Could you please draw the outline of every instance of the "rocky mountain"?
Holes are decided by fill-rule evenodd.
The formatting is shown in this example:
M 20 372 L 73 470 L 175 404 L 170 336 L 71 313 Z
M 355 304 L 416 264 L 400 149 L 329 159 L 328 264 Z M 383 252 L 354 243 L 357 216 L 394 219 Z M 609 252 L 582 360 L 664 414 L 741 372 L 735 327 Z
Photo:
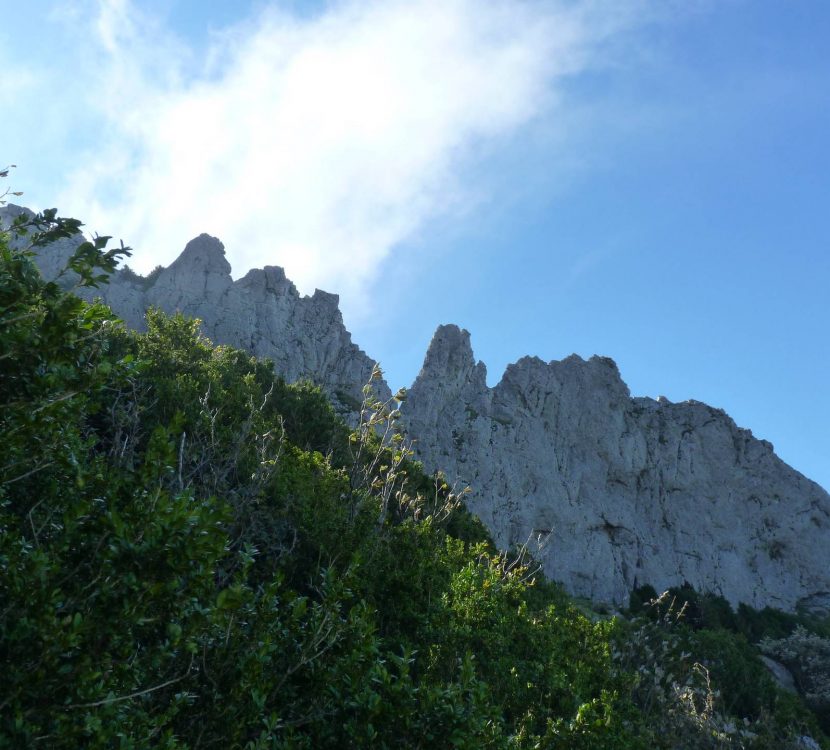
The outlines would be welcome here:
M 529 356 L 510 366 L 494 389 L 486 386 L 486 367 L 474 359 L 468 332 L 449 325 L 437 330 L 406 404 L 409 432 L 417 438 L 417 451 L 427 467 L 440 469 L 474 488 L 469 504 L 502 548 L 547 540 L 539 555 L 547 575 L 563 582 L 571 593 L 598 601 L 623 604 L 634 587 L 648 583 L 659 589 L 688 582 L 697 590 L 718 592 L 733 603 L 744 602 L 758 607 L 830 609 L 830 495 L 779 459 L 769 443 L 738 427 L 725 412 L 695 401 L 672 403 L 664 399 L 632 398 L 613 361 L 599 356 L 586 361 L 576 355 L 547 363 Z
M 482 519 L 501 548 L 528 543 L 550 578 L 561 581 L 572 594 L 622 605 L 633 587 L 648 583 L 660 589 L 686 582 L 698 590 L 718 592 L 731 601 L 790 610 L 800 607 L 830 611 L 830 495 L 780 460 L 767 442 L 755 438 L 722 411 L 694 401 L 678 403 L 631 396 L 613 361 L 602 357 L 545 362 L 529 356 L 510 366 L 494 389 L 487 386 L 485 366 L 474 358 L 468 331 L 443 325 L 436 333 L 403 410 L 409 434 L 425 467 L 472 486 L 468 506 Z M 279 267 L 257 269 L 233 282 L 221 241 L 204 234 L 191 241 L 175 262 L 145 278 L 122 269 L 108 285 L 87 295 L 100 295 L 127 324 L 141 330 L 144 310 L 151 305 L 200 318 L 207 337 L 273 359 L 278 371 L 290 382 L 306 377 L 322 385 L 344 414 L 355 408 L 375 362 L 353 343 L 339 313 L 337 296 L 320 291 L 303 298 Z M 68 239 L 51 247 L 37 259 L 44 275 L 54 277 L 76 245 Z M 26 209 L 0 208 L 0 223 Z
M 236 281 L 232 279 L 223 244 L 216 238 L 203 234 L 189 242 L 182 253 L 169 267 L 158 269 L 145 278 L 127 270 L 119 270 L 100 289 L 80 289 L 79 293 L 89 300 L 99 296 L 132 328 L 143 331 L 145 310 L 152 305 L 170 313 L 178 311 L 201 320 L 204 334 L 216 343 L 240 347 L 259 357 L 272 359 L 278 372 L 290 383 L 307 378 L 324 387 L 341 413 L 348 414 L 358 408 L 363 398 L 362 387 L 369 379 L 375 362 L 353 343 L 343 323 L 337 295 L 318 290 L 310 297 L 301 296 L 281 268 L 273 266 L 252 270 Z M 58 241 L 39 254 L 37 262 L 45 277 L 55 278 L 82 239 Z M 0 225 L 8 226 L 19 213 L 31 213 L 28 209 L 12 205 L 0 208 Z M 384 398 L 392 396 L 384 382 L 377 387 Z

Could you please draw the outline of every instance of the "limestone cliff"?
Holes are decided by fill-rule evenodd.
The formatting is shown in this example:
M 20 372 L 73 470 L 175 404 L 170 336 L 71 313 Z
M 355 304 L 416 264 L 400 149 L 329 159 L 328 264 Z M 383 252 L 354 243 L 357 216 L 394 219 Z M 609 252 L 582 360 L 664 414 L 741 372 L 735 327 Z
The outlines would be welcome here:
M 699 590 L 717 591 L 731 601 L 790 610 L 800 605 L 830 611 L 830 495 L 777 458 L 770 445 L 737 426 L 723 411 L 692 401 L 676 404 L 631 396 L 611 359 L 570 357 L 548 363 L 528 357 L 510 366 L 494 389 L 487 386 L 485 365 L 475 362 L 468 332 L 444 325 L 437 330 L 403 412 L 418 454 L 429 471 L 442 470 L 472 487 L 468 506 L 483 520 L 503 549 L 542 535 L 550 540 L 540 555 L 546 573 L 575 594 L 620 605 L 634 586 L 649 583 L 659 589 L 686 581 Z M 233 282 L 221 241 L 203 234 L 190 242 L 175 263 L 144 278 L 127 271 L 116 272 L 110 284 L 87 295 L 100 295 L 128 325 L 141 330 L 148 305 L 201 318 L 204 333 L 215 342 L 233 345 L 274 360 L 278 372 L 291 382 L 306 377 L 324 386 L 344 414 L 355 408 L 375 362 L 354 344 L 342 321 L 337 296 L 320 291 L 303 298 L 279 267 L 265 267 Z M 45 276 L 54 278 L 78 243 L 67 239 L 48 248 L 37 260 Z M 25 209 L 0 207 L 0 225 Z
M 777 458 L 771 445 L 739 427 L 722 411 L 694 401 L 674 404 L 662 399 L 632 398 L 613 361 L 599 356 L 586 361 L 576 356 L 548 363 L 528 357 L 510 366 L 495 388 L 487 388 L 485 366 L 474 359 L 468 331 L 443 325 L 436 333 L 406 404 L 406 419 L 420 456 L 430 470 L 440 469 L 474 488 L 469 503 L 503 548 L 549 534 L 551 538 L 541 554 L 545 572 L 577 595 L 618 604 L 626 602 L 632 588 L 649 582 L 658 589 L 687 582 L 699 590 L 718 592 L 731 601 L 790 610 L 799 606 L 830 608 L 830 495 Z

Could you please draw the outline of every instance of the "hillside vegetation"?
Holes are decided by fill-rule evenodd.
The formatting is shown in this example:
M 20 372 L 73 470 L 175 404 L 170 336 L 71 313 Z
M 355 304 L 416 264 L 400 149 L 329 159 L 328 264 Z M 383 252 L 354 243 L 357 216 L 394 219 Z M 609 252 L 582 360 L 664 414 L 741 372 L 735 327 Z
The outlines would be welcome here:
M 146 334 L 127 331 L 106 307 L 78 300 L 66 284 L 101 284 L 127 250 L 107 250 L 106 237 L 80 245 L 63 280 L 45 283 L 32 261 L 32 249 L 77 232 L 79 224 L 48 212 L 13 227 L 22 244 L 0 236 L 0 689 L 0 748 L 754 748 L 827 747 L 827 668 L 813 659 L 830 635 L 826 621 L 743 608 L 735 613 L 725 601 L 682 590 L 645 605 L 657 592 L 640 591 L 625 616 L 601 616 L 540 577 L 522 549 L 501 555 L 443 477 L 424 475 L 397 427 L 397 399 L 379 404 L 368 383 L 359 427 L 347 429 L 315 386 L 282 382 L 271 364 L 201 338 L 197 321 L 150 310 Z M 778 689 L 759 660 L 757 643 L 767 636 L 765 649 L 790 665 L 807 700 Z M 797 644 L 815 639 L 804 657 Z

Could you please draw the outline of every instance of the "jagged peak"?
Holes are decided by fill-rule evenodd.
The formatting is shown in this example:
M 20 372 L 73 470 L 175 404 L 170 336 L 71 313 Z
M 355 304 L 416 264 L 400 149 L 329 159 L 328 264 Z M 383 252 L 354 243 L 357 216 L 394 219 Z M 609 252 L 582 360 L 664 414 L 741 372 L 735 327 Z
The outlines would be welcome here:
M 463 372 L 477 367 L 471 344 L 469 331 L 453 324 L 441 324 L 436 330 L 426 353 L 421 374 L 442 374 Z
M 470 357 L 473 356 L 470 333 L 467 329 L 461 328 L 455 324 L 442 324 L 437 327 L 429 347 L 442 346 L 455 350 L 469 352 Z
M 492 391 L 496 392 L 506 389 L 516 389 L 523 390 L 546 381 L 551 377 L 561 380 L 590 382 L 595 384 L 603 383 L 608 387 L 629 397 L 629 391 L 614 360 L 608 357 L 595 355 L 586 360 L 578 354 L 573 353 L 560 360 L 555 359 L 546 361 L 535 355 L 526 355 L 507 365 L 500 379 Z
M 242 289 L 262 288 L 278 296 L 286 296 L 296 299 L 300 298 L 299 292 L 292 281 L 288 279 L 282 267 L 269 265 L 262 268 L 253 268 L 235 283 Z
M 589 362 L 605 367 L 614 372 L 619 376 L 619 367 L 613 358 L 599 355 L 594 355 L 590 357 Z
M 315 289 L 311 299 L 318 305 L 325 308 L 339 311 L 339 295 L 319 289 Z
M 188 242 L 184 249 L 177 259 L 171 264 L 170 269 L 181 267 L 199 269 L 203 273 L 217 273 L 230 276 L 231 266 L 226 258 L 224 245 L 218 238 L 203 233 Z

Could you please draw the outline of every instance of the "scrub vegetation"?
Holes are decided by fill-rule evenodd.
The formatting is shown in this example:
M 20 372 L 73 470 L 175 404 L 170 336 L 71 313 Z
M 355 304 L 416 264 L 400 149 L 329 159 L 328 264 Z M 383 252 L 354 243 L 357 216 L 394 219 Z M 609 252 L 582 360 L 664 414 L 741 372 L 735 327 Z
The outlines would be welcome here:
M 128 332 L 106 307 L 81 301 L 67 285 L 100 285 L 129 251 L 99 238 L 80 245 L 63 280 L 44 282 L 32 261 L 33 250 L 76 233 L 80 225 L 50 212 L 19 221 L 0 240 L 0 715 L 0 747 L 21 748 L 747 748 L 828 747 L 827 691 L 827 621 L 747 610 L 683 589 L 658 598 L 653 590 L 635 592 L 631 610 L 613 617 L 592 613 L 542 577 L 524 552 L 500 553 L 445 478 L 423 474 L 398 427 L 398 404 L 407 394 L 381 404 L 367 385 L 359 426 L 351 431 L 335 414 L 322 392 L 309 384 L 285 384 L 269 363 L 204 339 L 196 321 L 150 310 L 146 333 Z M 809 701 L 777 687 L 758 657 L 762 649 L 792 667 Z

